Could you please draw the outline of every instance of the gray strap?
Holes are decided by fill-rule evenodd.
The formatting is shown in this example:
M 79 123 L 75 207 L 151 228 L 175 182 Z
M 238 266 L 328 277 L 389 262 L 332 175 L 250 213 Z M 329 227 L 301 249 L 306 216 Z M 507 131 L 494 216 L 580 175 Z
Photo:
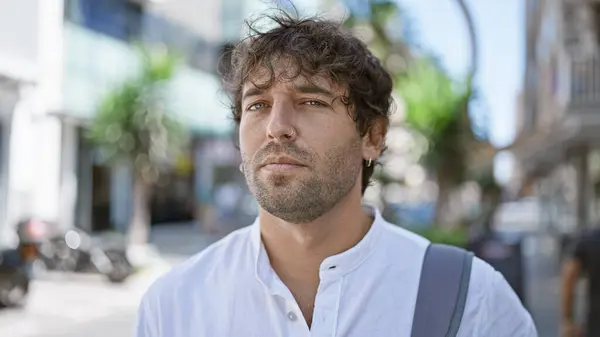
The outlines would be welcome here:
M 423 264 L 412 328 L 412 337 L 456 337 L 462 318 L 468 292 L 473 254 L 457 247 L 438 244 L 430 244 L 426 251 Z

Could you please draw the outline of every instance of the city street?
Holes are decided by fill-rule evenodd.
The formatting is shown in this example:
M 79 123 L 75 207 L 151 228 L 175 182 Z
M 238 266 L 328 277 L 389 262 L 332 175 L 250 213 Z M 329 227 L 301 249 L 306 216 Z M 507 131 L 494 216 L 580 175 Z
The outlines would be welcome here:
M 0 311 L 0 336 L 20 337 L 89 336 L 94 336 L 95 332 L 100 336 L 131 336 L 132 325 L 135 320 L 135 314 L 139 300 L 147 288 L 155 278 L 167 270 L 167 265 L 137 276 L 127 283 L 122 285 L 112 285 L 101 277 L 88 275 L 67 275 L 53 274 L 43 279 L 34 282 L 29 302 L 23 309 L 9 310 Z
M 132 324 L 135 320 L 135 312 L 131 310 L 125 310 L 127 311 L 117 312 L 103 318 L 78 325 L 69 327 L 67 330 L 54 333 L 50 335 L 43 335 L 49 337 L 78 337 L 82 336 L 91 337 L 103 337 L 107 336 L 116 337 L 132 337 Z
M 160 227 L 153 230 L 151 242 L 161 252 L 162 260 L 151 268 L 131 277 L 126 283 L 119 285 L 111 284 L 101 276 L 70 274 L 50 273 L 33 283 L 29 300 L 24 308 L 13 310 L 0 310 L 0 337 L 93 337 L 97 336 L 126 337 L 132 336 L 138 303 L 145 292 L 155 279 L 177 264 L 219 239 L 219 236 L 202 235 L 194 225 L 183 224 Z

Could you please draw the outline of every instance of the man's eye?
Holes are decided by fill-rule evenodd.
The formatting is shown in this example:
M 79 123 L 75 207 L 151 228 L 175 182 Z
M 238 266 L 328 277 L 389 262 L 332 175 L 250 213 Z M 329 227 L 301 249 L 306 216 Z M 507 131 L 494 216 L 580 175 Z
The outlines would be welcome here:
M 261 102 L 259 102 L 251 105 L 246 109 L 250 111 L 255 111 L 261 109 L 265 107 L 265 104 Z
M 314 100 L 311 100 L 303 102 L 303 104 L 316 107 L 320 107 L 325 106 L 325 104 L 319 101 Z

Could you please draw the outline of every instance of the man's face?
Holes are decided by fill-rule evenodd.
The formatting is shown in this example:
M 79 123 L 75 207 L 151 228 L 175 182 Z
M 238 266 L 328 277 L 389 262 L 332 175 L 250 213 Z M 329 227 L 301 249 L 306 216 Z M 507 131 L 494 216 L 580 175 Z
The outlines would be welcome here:
M 357 182 L 361 172 L 363 156 L 363 142 L 349 113 L 348 108 L 340 98 L 346 93 L 343 88 L 322 77 L 305 78 L 301 76 L 288 81 L 282 71 L 290 71 L 289 65 L 276 64 L 275 69 L 276 78 L 285 78 L 280 81 L 275 81 L 269 88 L 263 89 L 261 85 L 269 80 L 269 73 L 265 70 L 256 72 L 244 86 L 242 94 L 242 115 L 240 125 L 240 144 L 244 174 L 250 189 L 263 209 L 278 218 L 293 223 L 307 223 L 315 220 L 330 210 L 351 191 Z M 256 88 L 255 82 L 261 89 Z

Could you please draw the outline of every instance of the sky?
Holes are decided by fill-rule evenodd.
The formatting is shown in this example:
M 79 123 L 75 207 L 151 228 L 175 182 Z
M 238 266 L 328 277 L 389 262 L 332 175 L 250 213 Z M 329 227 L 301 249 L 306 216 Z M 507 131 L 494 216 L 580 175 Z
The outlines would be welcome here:
M 482 0 L 467 0 L 477 30 L 479 46 L 478 74 L 477 83 L 484 103 L 483 107 L 489 109 L 491 141 L 496 146 L 503 146 L 511 144 L 515 135 L 515 123 L 516 97 L 522 86 L 524 66 L 524 2 L 520 0 L 504 0 L 500 1 Z M 457 76 L 464 75 L 470 64 L 470 49 L 466 24 L 455 0 L 398 0 L 413 20 L 418 39 L 424 47 L 438 56 L 448 71 Z M 495 165 L 499 180 L 505 180 L 510 171 L 508 162 L 502 160 Z
M 524 66 L 524 0 L 465 0 L 471 11 L 476 28 L 479 46 L 478 75 L 476 80 L 483 104 L 478 106 L 489 109 L 491 140 L 494 145 L 501 147 L 513 142 L 515 127 L 515 110 L 516 97 L 522 86 Z M 459 79 L 465 74 L 470 64 L 470 47 L 467 27 L 456 0 L 396 0 L 412 21 L 413 30 L 417 36 L 412 40 L 417 40 L 421 46 L 435 54 L 442 62 L 448 71 Z M 310 8 L 312 4 L 318 7 L 319 0 L 293 0 L 295 4 L 303 8 Z M 367 0 L 342 0 L 356 8 L 362 8 L 360 4 L 365 4 Z
M 482 112 L 488 111 L 489 134 L 492 144 L 499 148 L 513 143 L 515 135 L 515 117 L 517 96 L 522 87 L 524 68 L 524 37 L 525 33 L 524 16 L 524 0 L 465 0 L 472 14 L 477 34 L 479 49 L 478 70 L 476 81 L 479 97 L 479 101 L 475 108 Z M 417 34 L 411 39 L 418 41 L 421 47 L 431 52 L 440 59 L 447 70 L 458 79 L 462 79 L 470 65 L 470 47 L 467 26 L 456 0 L 396 0 L 411 20 L 412 31 Z M 511 155 L 503 154 L 496 158 L 495 172 L 497 180 L 502 183 L 506 183 L 512 171 L 513 161 Z M 305 7 L 312 3 L 318 3 L 320 0 L 294 0 L 295 4 Z M 343 0 L 356 6 L 364 3 L 365 0 Z

